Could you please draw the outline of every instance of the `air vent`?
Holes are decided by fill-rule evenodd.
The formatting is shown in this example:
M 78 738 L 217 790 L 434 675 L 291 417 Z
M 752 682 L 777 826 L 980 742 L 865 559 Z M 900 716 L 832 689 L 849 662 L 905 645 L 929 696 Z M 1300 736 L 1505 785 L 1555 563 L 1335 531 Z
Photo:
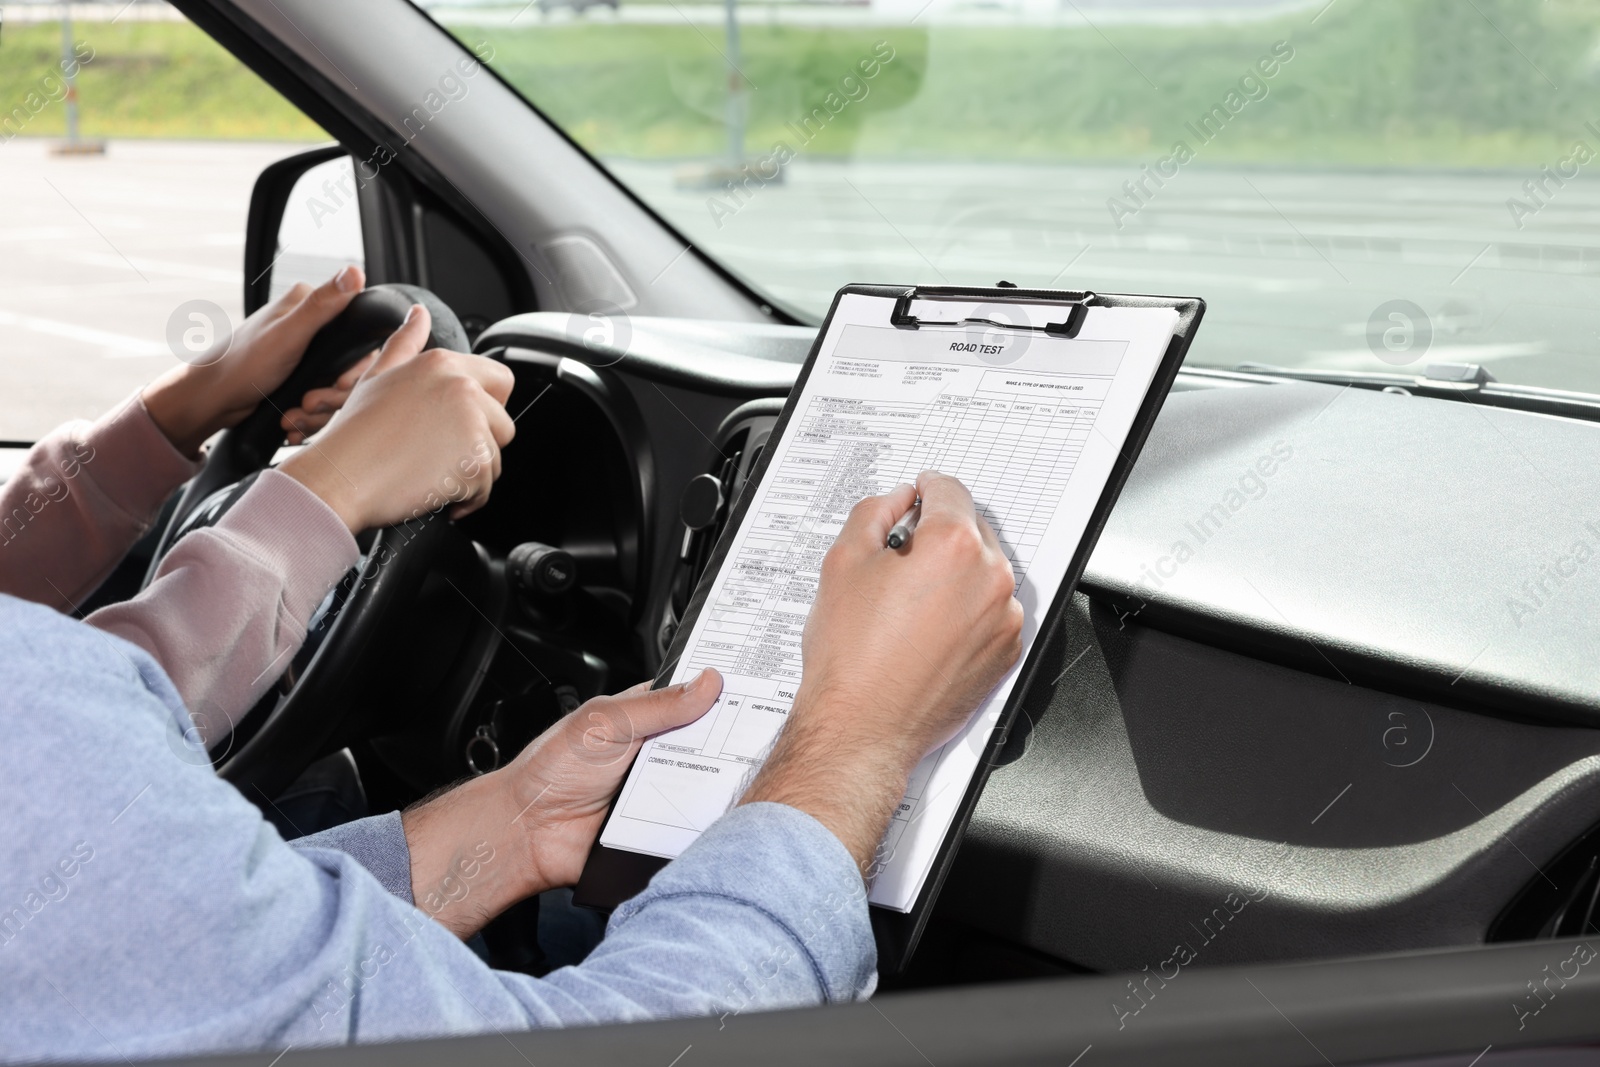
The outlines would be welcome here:
M 725 460 L 717 476 L 723 492 L 724 504 L 714 524 L 702 532 L 703 551 L 698 554 L 693 567 L 690 588 L 699 582 L 712 552 L 722 535 L 727 523 L 763 453 L 774 420 L 762 419 L 759 424 L 743 427 L 730 441 L 730 446 L 724 449 Z
M 1487 940 L 1491 942 L 1562 939 L 1600 934 L 1600 827 L 1595 827 L 1529 882 L 1490 928 Z
M 686 487 L 680 510 L 678 557 L 674 565 L 670 596 L 658 633 L 659 652 L 664 656 L 696 588 L 751 473 L 755 470 L 776 421 L 775 416 L 761 415 L 739 420 L 720 441 L 717 461 L 711 470 L 697 477 Z

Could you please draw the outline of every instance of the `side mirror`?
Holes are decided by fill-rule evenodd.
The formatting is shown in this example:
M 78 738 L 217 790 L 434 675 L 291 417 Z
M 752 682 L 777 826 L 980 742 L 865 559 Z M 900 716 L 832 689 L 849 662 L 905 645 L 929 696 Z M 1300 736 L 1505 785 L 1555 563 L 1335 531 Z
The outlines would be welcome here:
M 352 158 L 343 147 L 335 145 L 311 150 L 273 163 L 262 172 L 255 185 L 247 218 L 244 263 L 244 312 L 248 316 L 301 280 L 318 285 L 348 263 L 366 267 L 363 227 Z

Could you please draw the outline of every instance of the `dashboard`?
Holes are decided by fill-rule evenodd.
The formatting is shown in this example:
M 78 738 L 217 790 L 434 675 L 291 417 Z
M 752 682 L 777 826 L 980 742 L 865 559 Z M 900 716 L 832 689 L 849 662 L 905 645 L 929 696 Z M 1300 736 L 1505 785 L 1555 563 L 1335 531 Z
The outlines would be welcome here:
M 1600 686 L 1591 655 L 1600 641 L 1600 510 L 1586 481 L 1600 463 L 1600 428 L 1590 422 L 1450 400 L 1251 374 L 1185 369 L 1167 402 L 1060 627 L 1046 638 L 1047 663 L 985 791 L 941 900 L 930 955 L 983 952 L 995 976 L 1350 955 L 1535 937 L 1586 928 L 1600 897 Z M 598 340 L 581 316 L 535 312 L 486 329 L 476 347 L 514 367 L 519 432 L 492 503 L 466 526 L 497 566 L 517 543 L 540 541 L 575 559 L 581 604 L 509 613 L 502 636 L 543 676 L 547 692 L 514 708 L 521 736 L 583 697 L 652 677 L 729 507 L 763 446 L 814 336 L 808 328 L 637 318 Z M 532 679 L 484 687 L 442 750 L 459 760 L 487 722 L 506 723 L 508 693 Z

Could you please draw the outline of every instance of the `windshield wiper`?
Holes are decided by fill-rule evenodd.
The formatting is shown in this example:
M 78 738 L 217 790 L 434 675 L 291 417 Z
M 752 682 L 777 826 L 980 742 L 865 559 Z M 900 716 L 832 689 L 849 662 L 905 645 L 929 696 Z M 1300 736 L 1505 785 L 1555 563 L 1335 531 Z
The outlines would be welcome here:
M 1426 366 L 1421 374 L 1324 370 L 1282 367 L 1247 361 L 1230 370 L 1185 366 L 1188 373 L 1238 380 L 1268 382 L 1289 380 L 1312 381 L 1433 398 L 1466 401 L 1600 422 L 1600 396 L 1588 393 L 1498 382 L 1482 365 L 1466 363 L 1437 363 Z

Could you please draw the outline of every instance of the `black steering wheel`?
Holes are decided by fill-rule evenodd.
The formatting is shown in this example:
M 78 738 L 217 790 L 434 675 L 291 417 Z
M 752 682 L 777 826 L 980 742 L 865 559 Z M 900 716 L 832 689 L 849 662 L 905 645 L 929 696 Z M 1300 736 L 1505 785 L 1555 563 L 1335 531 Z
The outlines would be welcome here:
M 362 558 L 315 612 L 302 647 L 253 709 L 190 709 L 215 722 L 221 710 L 236 724 L 228 738 L 186 738 L 199 759 L 211 758 L 218 772 L 258 804 L 282 793 L 312 761 L 326 753 L 368 683 L 385 622 L 416 595 L 450 531 L 443 515 L 435 513 L 361 537 Z M 286 441 L 279 420 L 310 389 L 328 386 L 353 364 L 378 347 L 401 325 L 411 304 L 423 304 L 433 317 L 427 347 L 471 351 L 468 336 L 454 312 L 430 291 L 410 285 L 388 284 L 367 288 L 312 339 L 298 367 L 276 391 L 247 418 L 216 441 L 198 475 L 188 484 L 163 532 L 143 584 L 148 585 L 173 544 L 190 532 L 215 524 L 244 493 Z

